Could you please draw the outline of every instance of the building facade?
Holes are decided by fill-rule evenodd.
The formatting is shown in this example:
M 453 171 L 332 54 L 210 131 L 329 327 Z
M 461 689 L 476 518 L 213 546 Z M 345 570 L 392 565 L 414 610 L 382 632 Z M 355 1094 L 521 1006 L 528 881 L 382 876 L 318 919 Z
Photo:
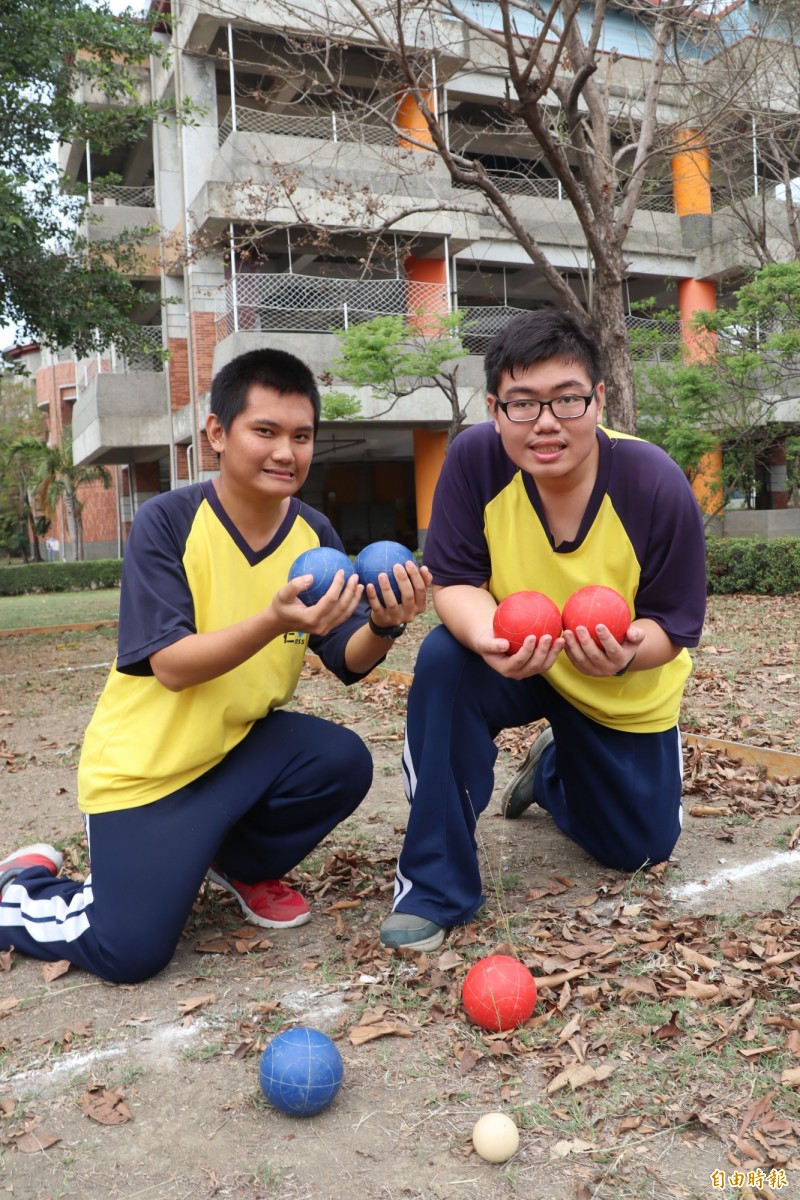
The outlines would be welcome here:
M 469 422 L 486 419 L 481 355 L 489 338 L 516 312 L 554 302 L 546 274 L 428 148 L 432 139 L 417 95 L 376 85 L 382 62 L 369 29 L 338 40 L 331 13 L 349 7 L 231 0 L 153 1 L 150 15 L 159 38 L 172 41 L 171 64 L 142 70 L 141 94 L 193 101 L 196 116 L 190 124 L 157 123 L 139 143 L 102 156 L 80 141 L 61 148 L 61 164 L 68 178 L 90 189 L 89 237 L 147 228 L 147 256 L 141 270 L 154 299 L 139 315 L 152 351 L 128 360 L 110 351 L 88 362 L 44 351 L 36 389 L 54 438 L 70 424 L 75 462 L 105 464 L 114 476 L 112 489 L 92 488 L 83 516 L 86 557 L 119 555 L 136 508 L 155 493 L 214 475 L 217 464 L 203 433 L 211 377 L 232 356 L 257 346 L 273 345 L 295 352 L 325 381 L 338 351 L 335 331 L 375 316 L 462 312 L 468 356 L 459 362 L 459 400 Z M 667 67 L 659 104 L 662 124 L 679 132 L 661 152 L 625 240 L 629 330 L 648 326 L 640 304 L 675 308 L 674 340 L 687 342 L 692 311 L 709 307 L 755 263 L 708 149 L 691 125 L 696 107 L 681 75 Z M 548 172 L 527 129 L 507 112 L 508 80 L 494 43 L 469 23 L 443 20 L 416 31 L 434 69 L 426 99 L 438 114 L 449 145 L 471 162 L 479 161 L 536 236 L 550 263 L 589 299 L 593 269 L 583 232 L 560 182 Z M 361 414 L 352 421 L 323 421 L 304 498 L 330 516 L 351 552 L 382 536 L 421 546 L 453 412 L 435 386 L 420 386 L 384 411 L 370 388 L 360 389 Z M 635 121 L 650 44 L 648 22 L 621 3 L 610 6 L 604 30 L 611 105 L 621 123 Z M 768 519 L 752 513 L 748 532 L 800 532 L 797 512 L 788 508 L 779 447 L 766 488 Z M 782 196 L 755 149 L 750 190 L 792 252 Z M 464 7 L 492 27 L 494 5 L 474 3 Z M 747 36 L 747 22 L 724 39 L 729 49 Z M 800 422 L 799 405 L 789 397 L 782 415 Z M 719 62 L 719 47 L 686 50 Z

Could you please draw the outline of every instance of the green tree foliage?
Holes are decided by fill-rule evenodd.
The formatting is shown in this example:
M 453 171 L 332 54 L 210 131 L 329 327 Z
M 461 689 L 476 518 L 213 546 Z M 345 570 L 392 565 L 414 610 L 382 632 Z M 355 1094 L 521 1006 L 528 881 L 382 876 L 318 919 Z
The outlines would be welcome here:
M 702 360 L 691 362 L 682 353 L 638 367 L 637 383 L 640 434 L 664 447 L 692 479 L 704 454 L 716 443 L 724 446 L 723 486 L 719 489 L 718 504 L 721 509 L 729 492 L 738 491 L 749 497 L 763 470 L 775 441 L 786 437 L 790 487 L 797 489 L 800 472 L 800 425 L 786 424 L 782 410 L 788 396 L 795 393 L 800 362 L 800 262 L 766 264 L 732 296 L 732 304 L 713 312 L 697 312 L 693 328 L 703 347 Z
M 101 151 L 140 140 L 152 122 L 165 116 L 165 107 L 142 98 L 149 57 L 165 58 L 165 46 L 154 39 L 149 25 L 131 14 L 114 15 L 106 5 L 84 0 L 2 0 L 0 44 L 0 325 L 17 324 L 22 335 L 58 346 L 72 345 L 79 354 L 91 353 L 114 341 L 125 351 L 138 346 L 138 331 L 133 319 L 137 304 L 151 298 L 131 278 L 146 231 L 107 240 L 89 240 L 82 229 L 87 200 L 66 196 L 52 156 L 57 142 L 81 138 Z
M 36 406 L 33 385 L 9 373 L 0 371 L 0 552 L 8 557 L 28 559 L 31 545 L 38 551 L 38 537 L 44 532 L 42 514 L 37 517 L 35 510 L 33 469 L 21 456 L 12 460 L 9 449 L 18 440 L 28 437 L 38 440 L 44 436 L 44 420 Z
M 20 438 L 9 446 L 10 459 L 21 457 L 33 468 L 33 483 L 37 498 L 45 515 L 50 519 L 58 502 L 63 498 L 68 529 L 76 561 L 83 560 L 83 538 L 82 515 L 84 503 L 79 494 L 81 486 L 100 481 L 105 489 L 111 486 L 111 477 L 106 468 L 98 465 L 75 465 L 73 460 L 71 432 L 68 427 L 64 429 L 61 445 L 50 445 L 45 441 L 30 437 Z
M 394 407 L 400 399 L 422 388 L 438 388 L 447 398 L 451 411 L 448 446 L 462 425 L 466 415 L 458 396 L 458 360 L 468 353 L 461 340 L 462 317 L 459 313 L 409 316 L 397 315 L 376 318 L 336 332 L 340 345 L 340 354 L 332 361 L 330 380 L 337 379 L 353 388 L 371 387 L 381 409 L 370 417 L 383 415 Z M 323 417 L 333 420 L 335 416 L 352 418 L 360 414 L 360 402 L 350 393 L 331 391 L 323 395 Z

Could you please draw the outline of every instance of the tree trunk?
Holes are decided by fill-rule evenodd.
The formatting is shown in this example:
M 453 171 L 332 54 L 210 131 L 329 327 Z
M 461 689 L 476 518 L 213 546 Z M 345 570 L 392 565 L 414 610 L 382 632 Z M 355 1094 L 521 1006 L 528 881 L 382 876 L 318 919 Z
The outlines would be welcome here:
M 612 428 L 628 434 L 636 434 L 636 408 L 634 378 L 626 327 L 623 294 L 618 282 L 612 280 L 607 283 L 596 277 L 592 308 L 592 322 L 594 330 L 603 350 L 606 386 L 606 405 L 604 423 Z
M 74 551 L 75 561 L 82 561 L 83 557 L 82 540 L 82 531 L 80 525 L 80 519 L 75 500 L 74 493 L 67 488 L 64 493 L 67 526 Z

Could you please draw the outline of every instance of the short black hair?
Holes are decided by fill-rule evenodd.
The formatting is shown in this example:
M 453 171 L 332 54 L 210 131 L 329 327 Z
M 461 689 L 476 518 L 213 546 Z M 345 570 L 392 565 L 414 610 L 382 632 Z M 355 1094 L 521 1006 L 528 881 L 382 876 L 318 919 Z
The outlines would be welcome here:
M 321 405 L 319 389 L 310 368 L 295 356 L 285 351 L 271 348 L 260 348 L 241 354 L 222 367 L 211 382 L 210 411 L 216 415 L 226 434 L 234 420 L 245 407 L 251 386 L 256 385 L 272 389 L 280 394 L 295 392 L 306 396 L 312 404 L 314 415 L 313 422 L 315 435 L 319 426 Z
M 556 358 L 571 363 L 578 363 L 586 369 L 593 387 L 603 379 L 602 354 L 598 343 L 586 325 L 574 314 L 551 308 L 543 308 L 516 316 L 491 341 L 484 358 L 487 392 L 496 396 L 504 371 L 513 378 L 517 369 Z

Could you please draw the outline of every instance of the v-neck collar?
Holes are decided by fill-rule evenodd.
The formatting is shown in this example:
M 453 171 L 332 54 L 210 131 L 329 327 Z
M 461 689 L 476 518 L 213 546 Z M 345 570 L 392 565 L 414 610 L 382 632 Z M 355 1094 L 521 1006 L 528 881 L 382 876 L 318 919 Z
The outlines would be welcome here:
M 204 480 L 200 485 L 204 497 L 214 513 L 233 541 L 251 566 L 257 565 L 275 551 L 285 539 L 300 510 L 300 502 L 296 496 L 290 497 L 287 513 L 273 537 L 265 547 L 257 551 L 252 548 L 231 519 L 221 503 L 211 480 Z
M 563 541 L 556 545 L 549 524 L 540 495 L 533 476 L 526 472 L 521 472 L 526 493 L 546 533 L 552 548 L 556 553 L 569 553 L 579 548 L 583 543 L 596 518 L 608 487 L 611 469 L 611 456 L 612 444 L 606 432 L 598 427 L 597 434 L 599 450 L 597 475 L 575 538 L 570 541 Z

